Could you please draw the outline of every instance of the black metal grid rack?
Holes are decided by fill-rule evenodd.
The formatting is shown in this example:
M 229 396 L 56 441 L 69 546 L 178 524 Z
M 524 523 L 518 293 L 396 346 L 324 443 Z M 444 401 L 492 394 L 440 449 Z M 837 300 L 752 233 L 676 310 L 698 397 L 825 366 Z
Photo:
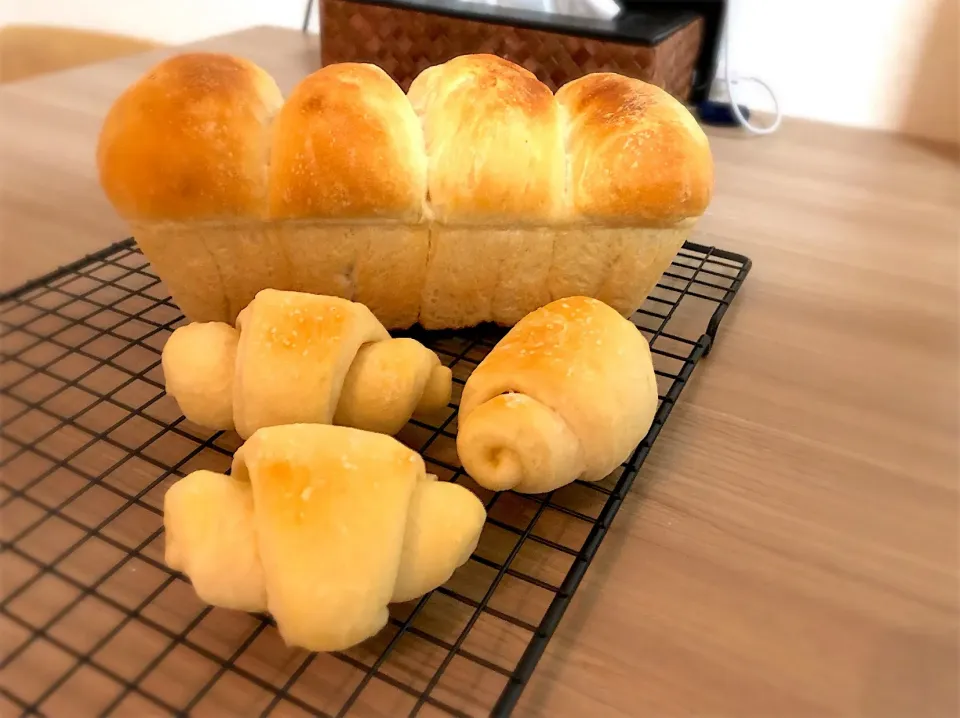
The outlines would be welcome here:
M 6 652 L 0 667 L 0 690 L 12 715 L 260 715 L 508 715 L 516 703 L 646 457 L 698 361 L 709 351 L 719 324 L 751 267 L 746 257 L 688 242 L 634 320 L 652 344 L 661 399 L 653 427 L 630 459 L 616 473 L 599 483 L 579 482 L 542 496 L 486 493 L 463 475 L 455 453 L 456 405 L 464 380 L 502 334 L 492 327 L 419 335 L 453 368 L 456 385 L 448 417 L 434 426 L 412 421 L 399 437 L 424 455 L 430 472 L 470 485 L 486 502 L 489 518 L 476 553 L 446 585 L 414 603 L 392 606 L 390 623 L 378 636 L 343 654 L 311 654 L 284 646 L 269 618 L 203 607 L 184 578 L 163 564 L 162 496 L 176 478 L 198 468 L 225 470 L 239 441 L 233 433 L 209 432 L 187 422 L 163 391 L 159 352 L 168 333 L 184 320 L 130 239 L 29 284 L 2 299 L 2 362 L 0 366 L 0 468 L 4 567 L 0 606 Z

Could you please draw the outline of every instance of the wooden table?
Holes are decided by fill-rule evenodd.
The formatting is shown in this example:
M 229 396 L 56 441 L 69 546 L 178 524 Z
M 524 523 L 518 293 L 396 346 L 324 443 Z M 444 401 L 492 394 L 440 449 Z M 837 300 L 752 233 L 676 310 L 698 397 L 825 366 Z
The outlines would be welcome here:
M 904 716 L 944 718 L 958 714 L 958 242 L 960 177 L 955 159 L 893 136 L 791 121 L 776 136 L 750 140 L 735 132 L 711 132 L 717 167 L 717 195 L 694 239 L 747 254 L 756 266 L 726 319 L 715 349 L 699 368 L 644 468 L 645 483 L 624 506 L 518 706 L 517 716 Z M 162 50 L 2 87 L 2 288 L 8 288 L 125 236 L 125 229 L 97 188 L 93 158 L 101 118 L 118 92 L 171 50 Z M 195 47 L 243 54 L 271 72 L 285 91 L 319 63 L 315 39 L 279 29 L 259 28 L 201 42 Z

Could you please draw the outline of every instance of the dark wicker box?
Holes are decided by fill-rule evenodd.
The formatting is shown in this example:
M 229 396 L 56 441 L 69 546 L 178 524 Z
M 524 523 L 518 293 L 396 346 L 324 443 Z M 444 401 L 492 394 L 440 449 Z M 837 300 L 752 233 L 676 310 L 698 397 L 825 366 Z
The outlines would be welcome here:
M 321 7 L 321 63 L 366 62 L 380 65 L 405 91 L 421 70 L 465 53 L 491 53 L 528 68 L 554 91 L 565 83 L 590 72 L 613 71 L 656 84 L 682 100 L 689 98 L 704 37 L 704 18 L 689 12 L 675 12 L 669 15 L 627 12 L 614 20 L 576 19 L 452 2 L 436 3 L 421 0 L 372 4 L 367 0 L 323 0 Z

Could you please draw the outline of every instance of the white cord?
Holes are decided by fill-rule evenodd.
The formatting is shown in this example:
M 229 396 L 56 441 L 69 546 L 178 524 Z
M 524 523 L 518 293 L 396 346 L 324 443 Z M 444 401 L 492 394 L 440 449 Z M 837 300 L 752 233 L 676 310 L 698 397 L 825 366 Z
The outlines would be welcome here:
M 765 135 L 775 133 L 780 126 L 782 121 L 782 113 L 774 91 L 767 83 L 757 77 L 735 77 L 731 76 L 730 35 L 729 26 L 724 30 L 724 78 L 733 114 L 741 126 L 750 133 L 757 135 Z M 775 116 L 773 122 L 769 126 L 761 127 L 752 124 L 743 116 L 734 92 L 734 87 L 740 83 L 752 82 L 761 86 L 768 92 L 773 103 Z

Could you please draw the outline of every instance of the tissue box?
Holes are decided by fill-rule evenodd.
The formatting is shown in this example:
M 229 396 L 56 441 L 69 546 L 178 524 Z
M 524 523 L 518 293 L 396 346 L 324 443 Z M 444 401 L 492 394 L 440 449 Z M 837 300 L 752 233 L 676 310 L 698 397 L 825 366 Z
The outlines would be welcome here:
M 403 1 L 323 0 L 321 7 L 321 63 L 366 62 L 381 66 L 405 90 L 423 69 L 467 53 L 492 53 L 527 68 L 554 91 L 565 83 L 591 72 L 612 71 L 656 84 L 682 100 L 689 100 L 704 37 L 704 18 L 686 10 L 648 12 L 627 8 L 615 19 L 577 18 L 448 0 L 407 0 Z

